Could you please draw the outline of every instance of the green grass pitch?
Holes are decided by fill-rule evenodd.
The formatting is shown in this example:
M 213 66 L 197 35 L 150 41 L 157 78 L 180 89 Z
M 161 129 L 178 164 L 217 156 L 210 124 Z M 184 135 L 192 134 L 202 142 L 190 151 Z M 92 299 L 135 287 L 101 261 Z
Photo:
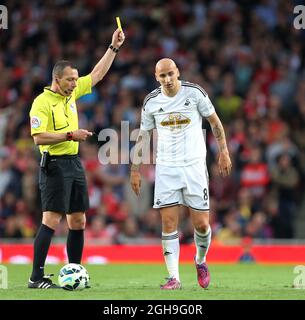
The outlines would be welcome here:
M 255 264 L 209 265 L 211 276 L 211 283 L 209 289 L 205 290 L 197 286 L 196 271 L 193 264 L 181 264 L 180 272 L 183 290 L 169 291 L 161 291 L 158 286 L 163 283 L 166 275 L 165 266 L 161 264 L 110 264 L 108 265 L 85 265 L 91 277 L 91 289 L 71 292 L 63 290 L 33 290 L 26 287 L 31 268 L 31 265 L 6 265 L 8 270 L 8 289 L 0 289 L 0 300 L 13 300 L 17 299 L 36 300 L 76 300 L 80 299 L 85 300 L 211 300 L 279 300 L 305 300 L 304 290 L 293 288 L 293 282 L 296 275 L 293 271 L 294 265 L 259 265 Z M 46 273 L 55 273 L 54 279 L 57 283 L 57 275 L 61 265 L 46 265 Z

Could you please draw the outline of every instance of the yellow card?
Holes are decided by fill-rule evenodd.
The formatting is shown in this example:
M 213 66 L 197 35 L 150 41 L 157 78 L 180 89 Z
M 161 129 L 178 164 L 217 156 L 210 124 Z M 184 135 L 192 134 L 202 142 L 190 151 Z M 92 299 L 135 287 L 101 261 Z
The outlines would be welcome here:
M 121 25 L 120 17 L 116 17 L 116 19 L 117 25 L 120 31 L 123 31 Z

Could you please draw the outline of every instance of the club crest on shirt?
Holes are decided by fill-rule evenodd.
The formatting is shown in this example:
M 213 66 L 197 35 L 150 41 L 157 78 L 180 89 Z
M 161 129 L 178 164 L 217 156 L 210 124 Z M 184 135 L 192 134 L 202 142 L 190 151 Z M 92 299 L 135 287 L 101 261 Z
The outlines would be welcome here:
M 31 128 L 36 129 L 40 127 L 41 123 L 41 121 L 39 117 L 35 116 L 34 116 L 32 117 L 31 118 Z
M 176 129 L 178 129 L 178 130 L 186 127 L 191 121 L 190 119 L 180 113 L 170 113 L 166 118 L 161 121 L 161 125 L 164 127 L 169 127 L 172 131 Z
M 187 98 L 184 104 L 184 106 L 189 106 L 190 104 L 190 100 Z
M 76 111 L 76 107 L 75 103 L 71 103 L 73 104 L 70 104 L 70 107 L 71 111 L 75 113 Z

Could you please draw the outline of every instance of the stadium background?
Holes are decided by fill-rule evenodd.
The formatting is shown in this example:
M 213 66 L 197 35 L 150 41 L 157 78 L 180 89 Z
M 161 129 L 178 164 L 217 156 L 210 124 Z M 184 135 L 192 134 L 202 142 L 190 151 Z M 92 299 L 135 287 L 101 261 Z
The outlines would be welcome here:
M 30 136 L 29 113 L 32 101 L 51 80 L 52 67 L 56 61 L 63 58 L 71 60 L 78 68 L 81 75 L 87 74 L 106 50 L 116 27 L 115 16 L 120 16 L 126 40 L 107 76 L 91 93 L 78 101 L 80 127 L 99 133 L 104 128 L 114 128 L 120 134 L 122 120 L 129 122 L 130 131 L 139 127 L 141 105 L 145 96 L 158 85 L 154 78 L 154 67 L 157 60 L 163 57 L 170 57 L 176 61 L 183 79 L 200 84 L 208 93 L 224 125 L 233 162 L 233 174 L 225 180 L 218 175 L 215 158 L 216 146 L 208 124 L 203 123 L 207 131 L 208 165 L 210 180 L 211 225 L 213 230 L 214 247 L 231 244 L 247 250 L 253 243 L 301 243 L 305 236 L 304 181 L 305 169 L 305 99 L 304 30 L 296 30 L 293 26 L 295 2 L 270 0 L 252 1 L 217 0 L 213 1 L 116 1 L 98 0 L 16 1 L 1 2 L 8 7 L 9 19 L 8 29 L 0 30 L 0 230 L 2 256 L 12 248 L 12 243 L 31 243 L 41 219 L 38 179 L 39 154 Z M 160 245 L 161 226 L 158 212 L 151 208 L 154 182 L 154 165 L 143 166 L 143 183 L 140 203 L 129 188 L 129 165 L 101 165 L 97 156 L 100 145 L 93 139 L 81 144 L 80 152 L 87 174 L 90 198 L 90 209 L 87 214 L 86 245 L 135 244 Z M 186 212 L 181 210 L 180 241 L 188 246 L 193 240 L 193 233 Z M 67 231 L 65 220 L 55 232 L 54 243 L 64 243 Z M 305 260 L 298 250 L 295 256 L 301 261 Z M 245 259 L 252 258 L 245 253 Z

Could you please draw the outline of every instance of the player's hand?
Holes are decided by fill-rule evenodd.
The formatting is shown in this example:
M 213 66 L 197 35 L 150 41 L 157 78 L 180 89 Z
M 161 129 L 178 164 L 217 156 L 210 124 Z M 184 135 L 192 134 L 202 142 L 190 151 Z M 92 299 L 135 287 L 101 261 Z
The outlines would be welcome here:
M 231 173 L 232 165 L 230 157 L 228 151 L 227 151 L 219 153 L 219 157 L 218 164 L 220 173 L 223 177 L 227 176 Z
M 138 197 L 140 193 L 141 183 L 141 175 L 139 171 L 131 170 L 130 177 L 130 183 L 133 190 Z
M 80 142 L 85 141 L 88 137 L 93 135 L 93 133 L 88 131 L 88 130 L 83 129 L 79 129 L 75 131 L 73 131 L 73 139 L 74 141 L 78 141 Z
M 114 33 L 113 32 L 112 41 L 112 45 L 116 48 L 120 48 L 122 45 L 125 39 L 125 37 L 124 32 L 119 30 L 120 29 L 116 29 Z

